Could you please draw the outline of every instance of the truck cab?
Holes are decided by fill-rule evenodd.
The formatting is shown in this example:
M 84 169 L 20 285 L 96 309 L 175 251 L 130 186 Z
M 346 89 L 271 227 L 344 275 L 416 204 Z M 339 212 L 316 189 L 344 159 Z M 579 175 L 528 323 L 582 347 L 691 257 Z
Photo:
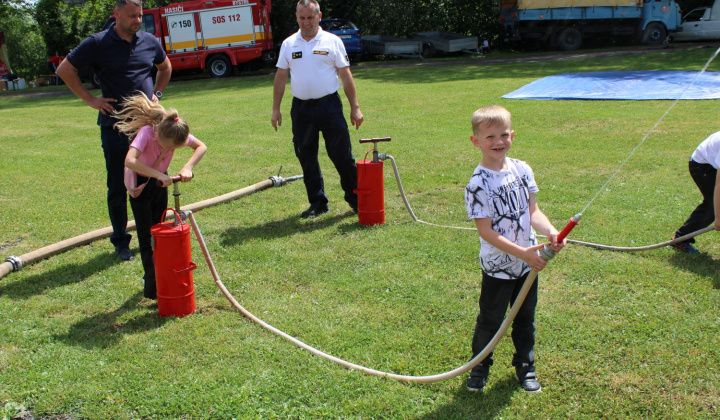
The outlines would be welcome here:
M 682 26 L 682 31 L 674 34 L 673 41 L 688 41 L 711 40 L 716 40 L 720 39 L 720 7 L 717 3 L 710 7 L 702 7 L 694 9 L 689 12 L 683 17 Z

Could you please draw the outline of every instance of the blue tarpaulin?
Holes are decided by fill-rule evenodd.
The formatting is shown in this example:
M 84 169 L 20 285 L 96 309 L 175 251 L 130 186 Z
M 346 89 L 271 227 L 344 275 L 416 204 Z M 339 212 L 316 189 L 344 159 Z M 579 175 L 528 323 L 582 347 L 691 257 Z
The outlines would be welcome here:
M 720 72 L 704 72 L 700 74 L 696 71 L 619 71 L 611 72 L 566 73 L 539 79 L 501 97 L 508 99 L 535 99 L 546 100 L 550 99 L 577 100 L 665 100 L 686 99 L 690 100 L 705 99 L 720 99 Z

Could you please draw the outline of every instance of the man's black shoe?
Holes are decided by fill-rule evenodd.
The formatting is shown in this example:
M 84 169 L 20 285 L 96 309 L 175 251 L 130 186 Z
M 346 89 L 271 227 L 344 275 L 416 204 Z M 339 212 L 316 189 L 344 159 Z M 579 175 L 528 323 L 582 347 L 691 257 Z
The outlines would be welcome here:
M 325 213 L 329 211 L 327 205 L 323 205 L 325 206 L 312 206 L 307 210 L 301 213 L 301 217 L 304 218 L 313 218 Z
M 126 247 L 121 248 L 119 247 L 117 248 L 116 249 L 116 254 L 121 260 L 125 261 L 129 261 L 134 259 L 134 256 L 130 249 Z

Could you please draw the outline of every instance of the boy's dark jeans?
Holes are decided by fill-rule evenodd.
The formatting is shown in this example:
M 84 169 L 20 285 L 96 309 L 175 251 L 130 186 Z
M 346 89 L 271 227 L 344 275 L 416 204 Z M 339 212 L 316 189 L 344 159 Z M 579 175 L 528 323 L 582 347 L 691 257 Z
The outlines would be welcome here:
M 692 178 L 703 196 L 703 200 L 691 214 L 687 220 L 676 232 L 676 237 L 684 236 L 702 229 L 713 223 L 715 219 L 713 198 L 717 171 L 712 165 L 706 164 L 700 164 L 690 159 L 689 166 L 689 171 Z M 695 238 L 691 238 L 686 242 L 695 243 Z
M 515 280 L 508 280 L 495 278 L 483 273 L 481 293 L 479 301 L 480 310 L 476 323 L 472 344 L 473 357 L 480 353 L 491 340 L 501 325 L 507 310 L 515 301 L 529 273 L 528 273 Z M 511 336 L 516 350 L 512 362 L 512 366 L 519 367 L 524 363 L 529 365 L 523 370 L 534 371 L 535 326 L 534 319 L 537 302 L 538 280 L 536 279 L 523 302 L 519 311 L 513 322 Z M 493 363 L 493 351 L 480 364 L 473 368 L 473 372 L 487 374 L 488 369 Z

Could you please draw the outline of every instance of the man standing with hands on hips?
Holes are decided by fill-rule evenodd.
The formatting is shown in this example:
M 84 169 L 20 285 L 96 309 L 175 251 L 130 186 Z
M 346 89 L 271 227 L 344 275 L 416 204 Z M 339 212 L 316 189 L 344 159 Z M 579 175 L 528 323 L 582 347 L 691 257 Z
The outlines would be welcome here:
M 141 30 L 143 10 L 141 0 L 117 0 L 114 9 L 115 23 L 107 30 L 91 35 L 79 44 L 58 67 L 57 73 L 74 93 L 91 107 L 99 111 L 98 120 L 101 130 L 101 139 L 107 171 L 107 203 L 113 231 L 110 239 L 115 247 L 116 255 L 123 260 L 134 259 L 129 247 L 131 236 L 126 231 L 127 220 L 127 192 L 124 182 L 124 164 L 130 142 L 128 138 L 112 126 L 119 121 L 112 116 L 115 111 L 122 109 L 124 99 L 141 91 L 155 103 L 159 100 L 171 76 L 172 66 L 162 46 L 155 36 Z M 102 93 L 100 97 L 94 95 L 85 88 L 77 75 L 77 69 L 91 65 L 100 82 Z M 156 82 L 153 88 L 152 73 L 153 66 L 157 67 Z
M 358 198 L 354 191 L 357 187 L 357 169 L 351 146 L 347 123 L 343 114 L 342 102 L 337 92 L 340 86 L 339 76 L 351 108 L 350 123 L 358 129 L 364 119 L 359 107 L 354 80 L 349 68 L 350 64 L 342 39 L 321 29 L 319 25 L 322 15 L 318 2 L 314 0 L 301 0 L 297 3 L 296 14 L 299 31 L 289 37 L 283 42 L 278 59 L 273 92 L 272 126 L 276 129 L 283 124 L 280 108 L 289 74 L 291 78 L 291 90 L 293 97 L 291 113 L 294 150 L 302 168 L 310 207 L 300 215 L 304 218 L 315 217 L 328 212 L 328 199 L 324 191 L 324 183 L 318 160 L 319 133 L 322 132 L 328 155 L 339 173 L 345 200 L 357 214 Z

